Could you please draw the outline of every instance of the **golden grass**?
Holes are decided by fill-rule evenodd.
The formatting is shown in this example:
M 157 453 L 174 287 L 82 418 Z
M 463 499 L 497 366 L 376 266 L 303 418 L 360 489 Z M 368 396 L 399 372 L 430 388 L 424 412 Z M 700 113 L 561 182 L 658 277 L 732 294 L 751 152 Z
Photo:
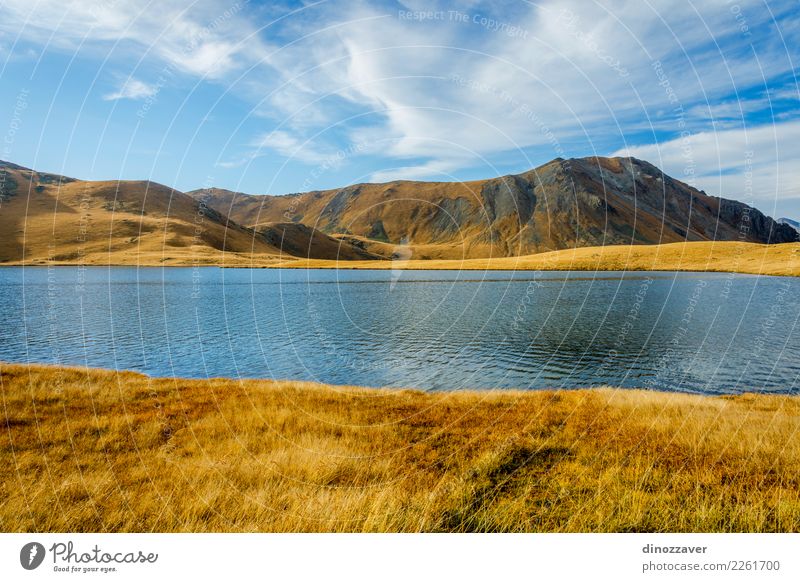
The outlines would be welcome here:
M 800 276 L 800 243 L 789 243 L 770 245 L 740 242 L 720 242 L 705 241 L 652 245 L 619 245 L 575 248 L 517 257 L 503 257 L 483 259 L 446 260 L 368 261 L 289 260 L 274 264 L 275 267 L 291 268 L 387 269 L 514 270 L 639 271 L 698 271 L 731 272 L 772 275 Z
M 532 271 L 538 270 L 613 271 L 687 271 L 732 272 L 767 275 L 800 276 L 800 242 L 769 245 L 739 242 L 710 242 L 706 241 L 655 245 L 624 245 L 568 249 L 524 256 L 455 260 L 317 260 L 267 254 L 235 253 L 206 248 L 164 249 L 145 249 L 134 247 L 126 250 L 95 252 L 68 260 L 52 260 L 40 257 L 23 263 L 30 265 L 75 265 L 210 266 L 269 268 L 382 269 L 435 270 L 509 270 Z M 4 263 L 8 265 L 24 264 L 18 261 Z
M 82 255 L 77 252 L 73 253 L 76 258 L 67 260 L 54 260 L 44 257 L 39 257 L 24 261 L 1 263 L 0 266 L 43 266 L 47 265 L 66 266 L 78 265 L 89 266 L 129 266 L 152 267 L 207 267 L 212 266 L 238 268 L 261 268 L 275 266 L 285 260 L 278 255 L 237 253 L 205 247 L 178 249 L 171 248 L 151 249 L 142 249 L 132 246 L 130 249 L 110 252 L 106 251 L 94 252 Z
M 154 379 L 139 374 L 37 366 L 1 365 L 0 531 L 548 531 L 797 531 L 800 527 L 800 400 L 790 396 L 709 397 L 608 389 L 553 392 L 484 392 L 432 393 L 344 388 L 296 382 Z

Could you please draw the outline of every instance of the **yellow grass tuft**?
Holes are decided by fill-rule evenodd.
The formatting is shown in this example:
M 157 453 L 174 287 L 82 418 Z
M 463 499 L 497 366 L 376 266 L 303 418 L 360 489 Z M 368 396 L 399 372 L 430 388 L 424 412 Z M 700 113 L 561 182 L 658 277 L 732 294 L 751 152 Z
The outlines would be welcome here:
M 412 531 L 797 531 L 800 527 L 800 400 L 790 396 L 709 397 L 614 389 L 526 392 L 514 391 L 435 393 L 344 388 L 297 382 L 155 379 L 132 373 L 38 366 L 0 365 L 0 531 Z

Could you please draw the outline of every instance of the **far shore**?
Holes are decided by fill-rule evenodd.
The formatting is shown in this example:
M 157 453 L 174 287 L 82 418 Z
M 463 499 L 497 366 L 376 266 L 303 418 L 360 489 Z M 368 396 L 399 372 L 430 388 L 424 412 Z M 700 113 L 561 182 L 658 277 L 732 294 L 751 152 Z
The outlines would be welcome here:
M 800 397 L 788 395 L 699 396 L 677 393 L 605 388 L 562 391 L 476 391 L 427 393 L 415 390 L 368 389 L 291 381 L 155 378 L 132 372 L 0 363 L 0 385 L 4 406 L 0 416 L 0 486 L 4 491 L 0 520 L 5 532 L 791 532 L 800 528 Z
M 329 260 L 234 253 L 204 251 L 193 253 L 190 248 L 178 253 L 170 251 L 168 255 L 152 253 L 139 254 L 132 251 L 109 253 L 96 252 L 71 261 L 50 261 L 45 258 L 36 258 L 23 262 L 6 262 L 1 266 L 88 266 L 192 267 L 324 269 L 355 270 L 442 270 L 461 271 L 465 270 L 556 271 L 658 271 L 725 272 L 761 275 L 800 276 L 800 243 L 787 243 L 770 245 L 727 241 L 721 242 L 704 241 L 655 245 L 624 245 L 576 248 L 515 257 L 455 259 L 366 260 L 358 261 Z

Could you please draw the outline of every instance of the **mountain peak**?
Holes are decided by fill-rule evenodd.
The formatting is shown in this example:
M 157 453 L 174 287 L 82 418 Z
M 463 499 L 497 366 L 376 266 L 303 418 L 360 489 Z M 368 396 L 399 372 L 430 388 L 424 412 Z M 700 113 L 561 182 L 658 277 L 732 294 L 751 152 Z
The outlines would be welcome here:
M 395 245 L 411 240 L 424 258 L 457 258 L 519 255 L 584 246 L 714 240 L 744 240 L 755 242 L 790 242 L 797 239 L 796 231 L 739 202 L 713 197 L 667 175 L 651 163 L 634 157 L 590 157 L 565 159 L 557 158 L 525 173 L 469 182 L 434 182 L 396 181 L 380 184 L 357 184 L 337 189 L 296 194 L 290 198 L 227 193 L 223 196 L 204 195 L 205 201 L 237 222 L 254 227 L 263 222 L 301 222 L 330 235 L 348 235 L 376 243 Z M 749 223 L 746 231 L 742 226 L 746 214 Z

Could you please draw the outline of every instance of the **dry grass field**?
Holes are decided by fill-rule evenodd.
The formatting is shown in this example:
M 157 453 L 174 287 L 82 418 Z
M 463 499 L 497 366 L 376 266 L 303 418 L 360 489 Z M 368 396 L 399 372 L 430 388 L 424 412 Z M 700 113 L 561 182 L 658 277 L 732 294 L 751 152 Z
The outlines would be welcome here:
M 459 532 L 800 531 L 800 398 L 786 396 L 705 397 L 665 393 L 604 389 L 575 391 L 430 393 L 346 388 L 294 382 L 156 379 L 133 373 L 0 364 L 0 531 L 283 531 Z
M 366 261 L 291 260 L 275 263 L 271 266 L 287 268 L 388 269 L 512 270 L 639 271 L 696 271 L 733 272 L 768 275 L 800 276 L 800 243 L 789 243 L 768 245 L 742 242 L 714 242 L 704 241 L 650 245 L 619 245 L 568 249 L 524 256 L 481 259 L 449 260 Z
M 501 257 L 484 259 L 436 260 L 338 260 L 304 259 L 277 255 L 240 253 L 204 248 L 170 249 L 168 253 L 163 250 L 134 248 L 111 253 L 104 251 L 85 255 L 68 260 L 53 260 L 42 258 L 26 262 L 30 265 L 58 264 L 166 266 L 211 266 L 269 268 L 385 269 L 434 270 L 507 270 L 644 271 L 691 271 L 732 272 L 767 275 L 800 276 L 800 243 L 790 243 L 766 245 L 740 242 L 710 242 L 706 241 L 655 245 L 624 245 L 576 248 L 517 257 Z M 24 263 L 9 261 L 8 265 Z

